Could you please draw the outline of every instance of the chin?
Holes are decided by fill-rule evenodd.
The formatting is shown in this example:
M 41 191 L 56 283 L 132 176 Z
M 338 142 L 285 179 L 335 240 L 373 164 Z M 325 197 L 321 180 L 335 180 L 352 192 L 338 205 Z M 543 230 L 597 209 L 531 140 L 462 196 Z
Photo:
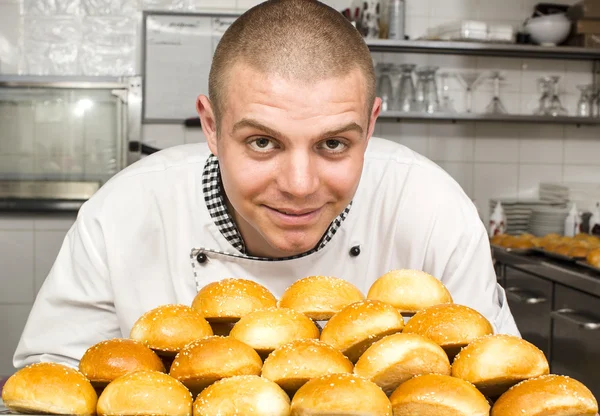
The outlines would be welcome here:
M 313 249 L 319 242 L 322 235 L 317 238 L 304 238 L 295 242 L 293 238 L 288 239 L 282 238 L 270 242 L 270 244 L 273 248 L 282 253 L 282 256 L 287 257 L 296 255 L 304 253 L 309 251 Z

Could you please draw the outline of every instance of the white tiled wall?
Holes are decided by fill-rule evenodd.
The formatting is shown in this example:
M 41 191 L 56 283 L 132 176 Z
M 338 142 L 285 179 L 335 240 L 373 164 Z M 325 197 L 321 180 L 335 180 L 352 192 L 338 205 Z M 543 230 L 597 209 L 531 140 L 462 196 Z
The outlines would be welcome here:
M 600 181 L 600 132 L 599 128 L 509 124 L 467 123 L 398 123 L 385 121 L 377 124 L 376 135 L 397 141 L 430 158 L 448 171 L 477 203 L 486 220 L 489 197 L 535 197 L 539 181 Z M 0 375 L 12 372 L 11 358 L 35 295 L 51 266 L 66 232 L 74 220 L 74 216 L 0 215 Z M 536 78 L 545 74 L 562 75 L 563 104 L 573 111 L 577 98 L 576 85 L 591 82 L 591 66 L 587 63 L 573 62 L 478 58 L 457 56 L 436 56 L 401 54 L 376 55 L 382 61 L 436 65 L 452 71 L 471 67 L 480 70 L 501 69 L 506 78 L 502 86 L 502 98 L 511 112 L 530 113 L 537 102 Z M 519 24 L 529 14 L 537 0 L 407 0 L 407 31 L 413 37 L 424 34 L 428 27 L 460 18 L 475 18 Z M 144 125 L 143 130 L 144 142 L 160 148 L 204 140 L 200 129 L 188 129 L 178 125 Z M 11 45 L 18 45 L 20 34 L 20 0 L 0 0 L 0 52 L 4 58 Z M 233 7 L 244 10 L 260 2 L 256 0 L 195 0 L 199 7 L 216 8 Z M 492 89 L 490 82 L 478 86 L 474 99 L 474 108 L 482 108 L 490 101 Z M 452 93 L 457 109 L 464 109 L 465 102 L 460 85 L 453 81 Z M 0 73 L 14 73 L 18 64 L 9 60 L 0 64 Z M 347 7 L 351 0 L 329 0 L 328 4 L 340 9 Z
M 0 214 L 0 375 L 10 374 L 12 370 L 12 356 L 17 344 L 33 302 L 40 287 L 52 266 L 64 239 L 66 233 L 75 220 L 75 214 L 34 215 L 30 214 Z

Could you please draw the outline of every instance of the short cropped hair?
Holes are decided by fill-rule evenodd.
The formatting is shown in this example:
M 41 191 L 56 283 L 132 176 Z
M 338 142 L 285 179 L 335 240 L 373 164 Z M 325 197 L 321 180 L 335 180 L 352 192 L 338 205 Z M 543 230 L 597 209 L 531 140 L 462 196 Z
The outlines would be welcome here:
M 372 56 L 362 36 L 340 12 L 320 2 L 312 0 L 269 0 L 250 9 L 236 19 L 224 34 L 215 51 L 209 77 L 209 97 L 213 106 L 218 130 L 228 90 L 227 86 L 232 82 L 229 69 L 238 63 L 243 63 L 264 74 L 276 74 L 287 79 L 310 83 L 347 75 L 358 68 L 363 73 L 368 101 L 365 105 L 370 115 L 376 92 L 376 80 Z

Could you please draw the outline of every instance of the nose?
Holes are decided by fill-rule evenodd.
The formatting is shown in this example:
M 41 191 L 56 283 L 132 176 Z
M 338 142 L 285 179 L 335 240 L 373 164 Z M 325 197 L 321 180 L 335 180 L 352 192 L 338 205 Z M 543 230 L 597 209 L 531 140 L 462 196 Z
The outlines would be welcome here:
M 279 185 L 280 191 L 294 198 L 305 198 L 314 194 L 318 189 L 320 183 L 315 155 L 312 155 L 309 151 L 299 150 L 293 150 L 288 156 L 281 167 L 279 179 Z

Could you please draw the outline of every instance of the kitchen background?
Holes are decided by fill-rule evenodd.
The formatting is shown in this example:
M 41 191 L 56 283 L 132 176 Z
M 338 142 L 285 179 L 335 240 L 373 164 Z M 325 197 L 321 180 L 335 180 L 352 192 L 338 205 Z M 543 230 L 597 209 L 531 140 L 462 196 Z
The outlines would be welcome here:
M 548 124 L 402 121 L 385 120 L 378 123 L 375 135 L 397 141 L 432 159 L 453 176 L 476 203 L 485 222 L 489 219 L 488 200 L 494 197 L 537 197 L 539 182 L 597 182 L 600 174 L 600 127 Z M 246 0 L 142 0 L 121 1 L 73 0 L 64 1 L 16 0 L 0 0 L 0 74 L 16 74 L 94 75 L 98 70 L 115 75 L 138 75 L 140 68 L 140 11 L 144 9 L 191 10 L 227 9 L 241 12 L 259 2 Z M 48 214 L 0 213 L 0 374 L 10 374 L 12 370 L 11 358 L 37 292 L 53 263 L 65 234 L 75 219 L 75 214 Z M 378 62 L 409 63 L 440 66 L 446 70 L 478 69 L 482 71 L 501 70 L 506 78 L 501 87 L 501 99 L 510 112 L 531 114 L 538 103 L 539 91 L 536 80 L 543 75 L 561 75 L 560 88 L 562 104 L 573 116 L 579 97 L 578 85 L 592 83 L 592 63 L 568 60 L 537 60 L 533 59 L 373 53 Z M 424 35 L 428 28 L 459 19 L 481 19 L 489 22 L 508 23 L 518 27 L 531 12 L 538 0 L 406 0 L 406 32 L 412 39 Z M 173 124 L 147 124 L 142 126 L 143 143 L 159 148 L 204 140 L 201 130 Z M 51 68 L 38 57 L 45 46 L 40 40 L 49 34 L 65 43 L 53 52 L 71 51 L 60 65 Z M 482 109 L 491 101 L 493 89 L 491 81 L 486 79 L 475 91 L 473 105 L 476 110 Z M 0 171 L 20 169 L 12 154 L 3 154 L 0 142 Z M 464 89 L 454 80 L 449 87 L 457 108 L 464 108 Z M 121 49 L 102 49 L 103 38 L 120 39 Z M 106 136 L 114 126 L 94 125 L 98 137 Z M 339 10 L 350 6 L 349 1 L 338 0 L 325 2 Z M 24 53 L 19 52 L 17 45 L 24 45 Z

